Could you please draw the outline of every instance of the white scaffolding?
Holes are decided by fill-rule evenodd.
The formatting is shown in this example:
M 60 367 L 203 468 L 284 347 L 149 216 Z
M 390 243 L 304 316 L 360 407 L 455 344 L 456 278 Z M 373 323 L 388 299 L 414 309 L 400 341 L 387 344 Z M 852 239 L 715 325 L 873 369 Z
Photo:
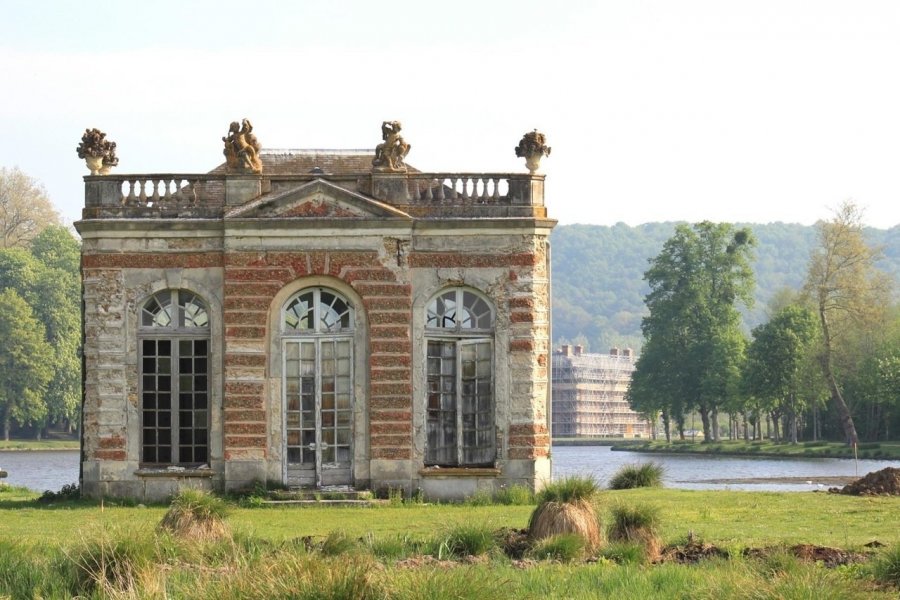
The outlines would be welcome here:
M 552 357 L 552 437 L 558 438 L 599 437 L 624 438 L 650 438 L 651 424 L 631 409 L 625 398 L 628 389 L 636 358 L 630 349 L 622 350 L 612 349 L 610 354 L 583 354 L 579 346 L 571 347 L 563 346 L 561 350 L 555 351 Z

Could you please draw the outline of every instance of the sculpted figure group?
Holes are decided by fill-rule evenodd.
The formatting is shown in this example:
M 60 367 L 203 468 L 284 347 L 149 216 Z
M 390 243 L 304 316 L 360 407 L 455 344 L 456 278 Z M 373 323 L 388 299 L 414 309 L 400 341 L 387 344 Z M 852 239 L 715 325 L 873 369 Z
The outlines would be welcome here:
M 402 124 L 398 121 L 384 121 L 381 126 L 383 142 L 376 147 L 373 166 L 376 171 L 404 173 L 408 170 L 403 161 L 411 147 L 400 134 Z
M 259 157 L 261 146 L 256 137 L 252 133 L 253 127 L 249 120 L 245 118 L 242 123 L 232 122 L 229 128 L 228 136 L 222 138 L 225 145 L 224 152 L 227 170 L 233 172 L 253 173 L 258 174 L 262 172 L 262 163 Z

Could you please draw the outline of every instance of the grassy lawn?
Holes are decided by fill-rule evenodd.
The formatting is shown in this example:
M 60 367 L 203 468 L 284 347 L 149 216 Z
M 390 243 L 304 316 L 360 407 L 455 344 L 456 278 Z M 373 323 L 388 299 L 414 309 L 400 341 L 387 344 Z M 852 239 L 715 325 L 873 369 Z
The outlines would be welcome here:
M 0 450 L 79 450 L 79 440 L 43 440 L 39 441 L 33 440 L 20 440 L 15 439 L 7 441 L 0 439 Z
M 854 458 L 854 449 L 845 444 L 836 442 L 801 442 L 797 444 L 768 441 L 759 441 L 747 442 L 740 440 L 726 440 L 718 442 L 684 441 L 676 440 L 671 443 L 663 441 L 629 441 L 610 442 L 614 450 L 619 449 L 640 452 L 677 453 L 703 453 L 729 455 L 802 457 L 807 458 L 821 457 Z M 858 459 L 900 460 L 900 442 L 860 443 L 857 449 Z
M 232 504 L 227 520 L 234 537 L 222 542 L 185 542 L 160 534 L 156 529 L 167 508 L 163 506 L 123 506 L 108 502 L 64 501 L 49 505 L 37 503 L 33 492 L 0 486 L 0 598 L 34 597 L 155 598 L 452 598 L 678 598 L 896 598 L 897 589 L 875 581 L 868 563 L 826 569 L 779 553 L 764 559 L 741 558 L 741 549 L 806 543 L 872 553 L 864 545 L 874 540 L 900 551 L 900 498 L 869 498 L 816 493 L 775 493 L 649 489 L 602 492 L 597 506 L 601 519 L 608 522 L 610 508 L 619 504 L 653 504 L 661 510 L 663 544 L 683 543 L 689 534 L 727 550 L 732 558 L 704 561 L 695 565 L 657 564 L 602 558 L 595 562 L 562 563 L 530 560 L 523 566 L 495 553 L 471 560 L 448 556 L 446 541 L 460 529 L 525 528 L 534 506 L 434 504 L 386 505 L 368 508 L 310 507 L 248 507 Z M 106 563 L 128 570 L 128 577 L 87 581 L 77 565 Z M 417 557 L 410 558 L 410 548 L 417 548 Z

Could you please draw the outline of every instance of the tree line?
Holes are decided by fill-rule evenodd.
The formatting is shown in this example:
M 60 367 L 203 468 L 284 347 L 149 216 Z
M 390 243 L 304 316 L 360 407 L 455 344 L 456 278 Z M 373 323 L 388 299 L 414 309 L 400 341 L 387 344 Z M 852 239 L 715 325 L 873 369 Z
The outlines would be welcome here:
M 40 184 L 17 169 L 0 168 L 0 341 L 0 433 L 7 441 L 12 433 L 29 434 L 39 438 L 52 426 L 70 430 L 78 426 L 81 398 L 81 326 L 79 266 L 80 262 L 80 243 L 64 225 Z
M 731 437 L 760 438 L 764 422 L 774 437 L 796 442 L 800 437 L 842 439 L 848 443 L 897 437 L 900 426 L 900 307 L 892 296 L 893 277 L 875 266 L 884 251 L 866 242 L 859 207 L 845 202 L 829 220 L 816 225 L 816 243 L 809 258 L 802 285 L 775 293 L 766 307 L 767 320 L 745 335 L 738 307 L 753 304 L 754 274 L 751 266 L 757 241 L 750 228 L 706 222 L 677 226 L 645 272 L 647 313 L 642 319 L 643 347 L 627 394 L 633 408 L 654 420 L 661 417 L 668 440 L 672 432 L 684 438 L 686 415 L 700 414 L 705 440 L 717 441 L 724 430 Z

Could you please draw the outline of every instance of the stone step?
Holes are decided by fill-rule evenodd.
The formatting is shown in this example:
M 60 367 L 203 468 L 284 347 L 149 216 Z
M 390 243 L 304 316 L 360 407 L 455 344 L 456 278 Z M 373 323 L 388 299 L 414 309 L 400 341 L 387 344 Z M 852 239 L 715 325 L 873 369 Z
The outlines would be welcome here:
M 286 490 L 274 490 L 269 493 L 269 500 L 279 502 L 317 502 L 321 503 L 347 501 L 369 502 L 374 498 L 371 492 L 367 490 L 357 490 L 347 487 L 336 487 L 311 488 L 294 488 Z
M 262 503 L 266 505 L 288 505 L 311 506 L 332 506 L 337 507 L 341 506 L 364 507 L 368 507 L 387 502 L 384 500 L 334 499 L 279 499 L 275 500 L 267 500 Z

